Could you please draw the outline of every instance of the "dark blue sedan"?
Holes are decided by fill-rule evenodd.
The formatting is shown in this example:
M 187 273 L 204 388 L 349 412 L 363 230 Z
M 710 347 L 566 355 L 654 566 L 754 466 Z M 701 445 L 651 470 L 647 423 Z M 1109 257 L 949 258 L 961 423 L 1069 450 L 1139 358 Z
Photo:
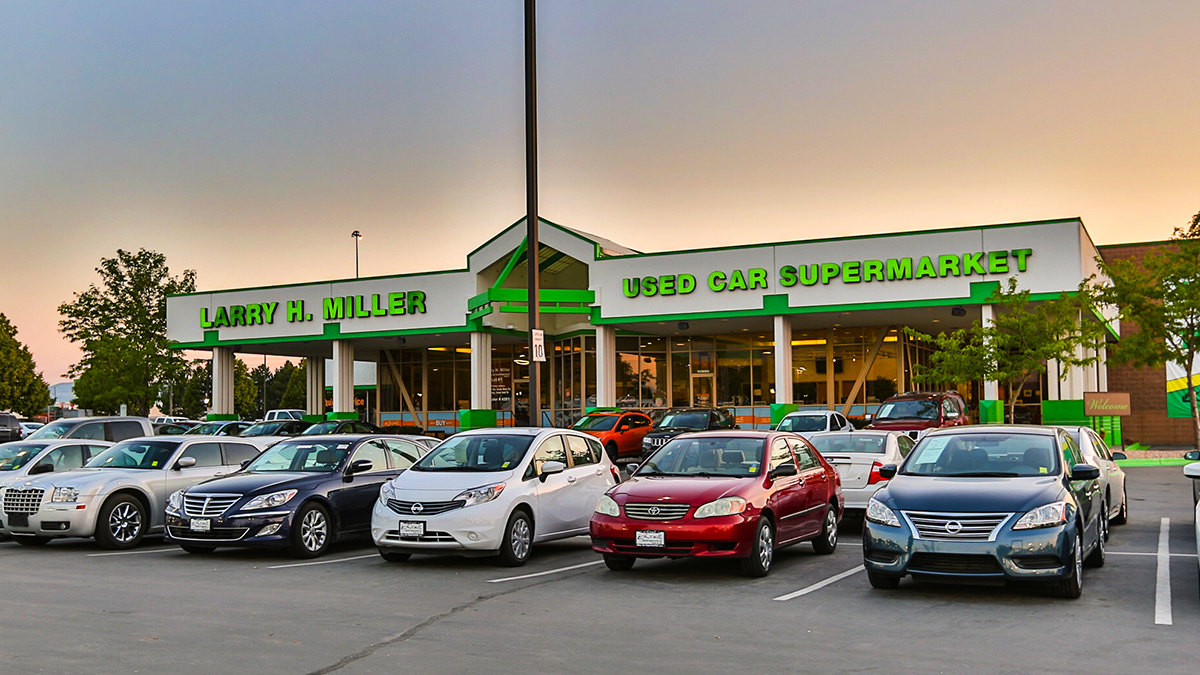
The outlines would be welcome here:
M 1107 510 L 1097 468 L 1085 463 L 1077 446 L 1064 430 L 1052 427 L 990 425 L 944 429 L 926 434 L 897 471 L 895 465 L 884 466 L 880 475 L 891 480 L 868 504 L 864 534 L 864 562 L 872 587 L 895 588 L 905 574 L 924 581 L 970 580 L 987 583 L 1023 580 L 1047 583 L 1056 597 L 1078 598 L 1082 591 L 1082 568 L 1103 566 L 1108 528 Z
M 401 473 L 428 451 L 427 447 L 402 437 L 381 435 L 343 435 L 339 436 L 303 436 L 278 442 L 235 474 L 208 480 L 170 495 L 166 512 L 167 538 L 191 553 L 207 553 L 220 546 L 253 546 L 287 548 L 295 557 L 310 558 L 322 555 L 335 540 L 369 534 L 370 515 L 382 484 Z

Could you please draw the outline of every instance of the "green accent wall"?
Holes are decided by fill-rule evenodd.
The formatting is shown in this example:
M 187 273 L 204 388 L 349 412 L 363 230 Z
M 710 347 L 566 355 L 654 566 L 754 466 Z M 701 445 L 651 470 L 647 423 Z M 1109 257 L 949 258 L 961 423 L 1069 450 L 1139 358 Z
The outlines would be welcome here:
M 326 414 L 326 419 L 329 421 L 355 421 L 359 419 L 359 416 L 357 412 L 331 412 Z
M 1004 402 L 1001 400 L 980 400 L 979 405 L 979 424 L 1004 424 Z
M 1086 414 L 1083 399 L 1075 400 L 1044 401 L 1041 403 L 1043 424 L 1052 425 L 1061 425 L 1061 424 L 1090 426 L 1091 422 Z
M 302 421 L 312 423 L 318 423 L 326 421 L 325 415 L 309 415 L 307 414 L 302 416 Z
M 463 409 L 459 411 L 459 422 L 460 428 L 464 431 L 475 429 L 488 428 L 493 428 L 497 426 L 497 414 L 495 410 L 489 409 Z
M 235 414 L 219 414 L 211 413 L 206 416 L 206 421 L 236 421 L 240 418 Z
M 771 426 L 773 427 L 777 426 L 782 419 L 787 415 L 798 410 L 798 406 L 795 404 L 771 404 Z

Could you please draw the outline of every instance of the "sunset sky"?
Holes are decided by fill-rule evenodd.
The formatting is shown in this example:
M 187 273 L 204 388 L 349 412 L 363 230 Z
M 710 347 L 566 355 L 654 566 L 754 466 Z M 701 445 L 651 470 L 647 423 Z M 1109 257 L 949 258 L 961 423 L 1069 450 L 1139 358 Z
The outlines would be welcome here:
M 1098 244 L 1163 239 L 1200 208 L 1200 2 L 955 2 L 540 0 L 541 211 L 544 217 L 644 251 L 1080 216 Z M 347 2 L 175 2 L 0 3 L 0 309 L 16 324 L 50 383 L 57 383 L 79 353 L 57 333 L 57 306 L 93 281 L 99 257 L 142 246 L 164 252 L 173 270 L 196 269 L 202 290 L 353 276 L 353 229 L 363 231 L 363 276 L 463 266 L 466 254 L 524 212 L 522 25 L 521 0 Z

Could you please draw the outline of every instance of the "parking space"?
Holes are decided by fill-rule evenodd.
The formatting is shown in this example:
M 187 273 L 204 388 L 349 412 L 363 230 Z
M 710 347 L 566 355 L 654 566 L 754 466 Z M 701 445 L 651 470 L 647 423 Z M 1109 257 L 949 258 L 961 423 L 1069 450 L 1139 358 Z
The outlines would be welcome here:
M 133 551 L 111 553 L 82 541 L 63 541 L 36 548 L 0 543 L 0 567 L 6 579 L 6 618 L 0 641 L 7 664 L 0 672 L 228 672 L 285 673 L 450 673 L 485 668 L 502 672 L 605 672 L 653 663 L 655 672 L 917 672 L 1094 673 L 1163 672 L 1192 672 L 1189 652 L 1200 621 L 1200 599 L 1188 485 L 1174 468 L 1131 469 L 1132 522 L 1113 529 L 1107 566 L 1087 571 L 1081 600 L 1052 599 L 1042 588 L 920 585 L 907 580 L 895 591 L 874 590 L 865 581 L 855 521 L 846 521 L 841 545 L 833 555 L 817 555 L 807 543 L 779 552 L 770 577 L 745 579 L 730 562 L 642 560 L 629 572 L 609 572 L 583 536 L 538 547 L 525 568 L 504 568 L 490 560 L 416 555 L 408 563 L 385 563 L 368 545 L 340 544 L 324 558 L 302 562 L 271 551 L 222 549 L 210 555 L 191 555 L 152 539 Z

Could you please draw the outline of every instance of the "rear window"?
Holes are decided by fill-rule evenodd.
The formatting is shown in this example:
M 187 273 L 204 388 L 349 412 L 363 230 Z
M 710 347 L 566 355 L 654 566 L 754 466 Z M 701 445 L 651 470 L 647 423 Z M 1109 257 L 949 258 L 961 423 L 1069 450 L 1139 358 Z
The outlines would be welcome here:
M 880 435 L 874 435 L 834 434 L 814 437 L 810 441 L 822 455 L 833 454 L 857 453 L 870 454 L 885 454 L 887 437 Z
M 987 433 L 983 434 L 944 434 L 927 436 L 921 440 L 906 460 L 901 473 L 909 475 L 982 477 L 993 476 L 1011 477 L 1059 474 L 1060 464 L 1054 436 L 1015 433 Z
M 822 415 L 800 415 L 796 416 L 790 416 L 781 421 L 778 430 L 782 431 L 801 432 L 813 432 L 826 430 L 826 416 Z

